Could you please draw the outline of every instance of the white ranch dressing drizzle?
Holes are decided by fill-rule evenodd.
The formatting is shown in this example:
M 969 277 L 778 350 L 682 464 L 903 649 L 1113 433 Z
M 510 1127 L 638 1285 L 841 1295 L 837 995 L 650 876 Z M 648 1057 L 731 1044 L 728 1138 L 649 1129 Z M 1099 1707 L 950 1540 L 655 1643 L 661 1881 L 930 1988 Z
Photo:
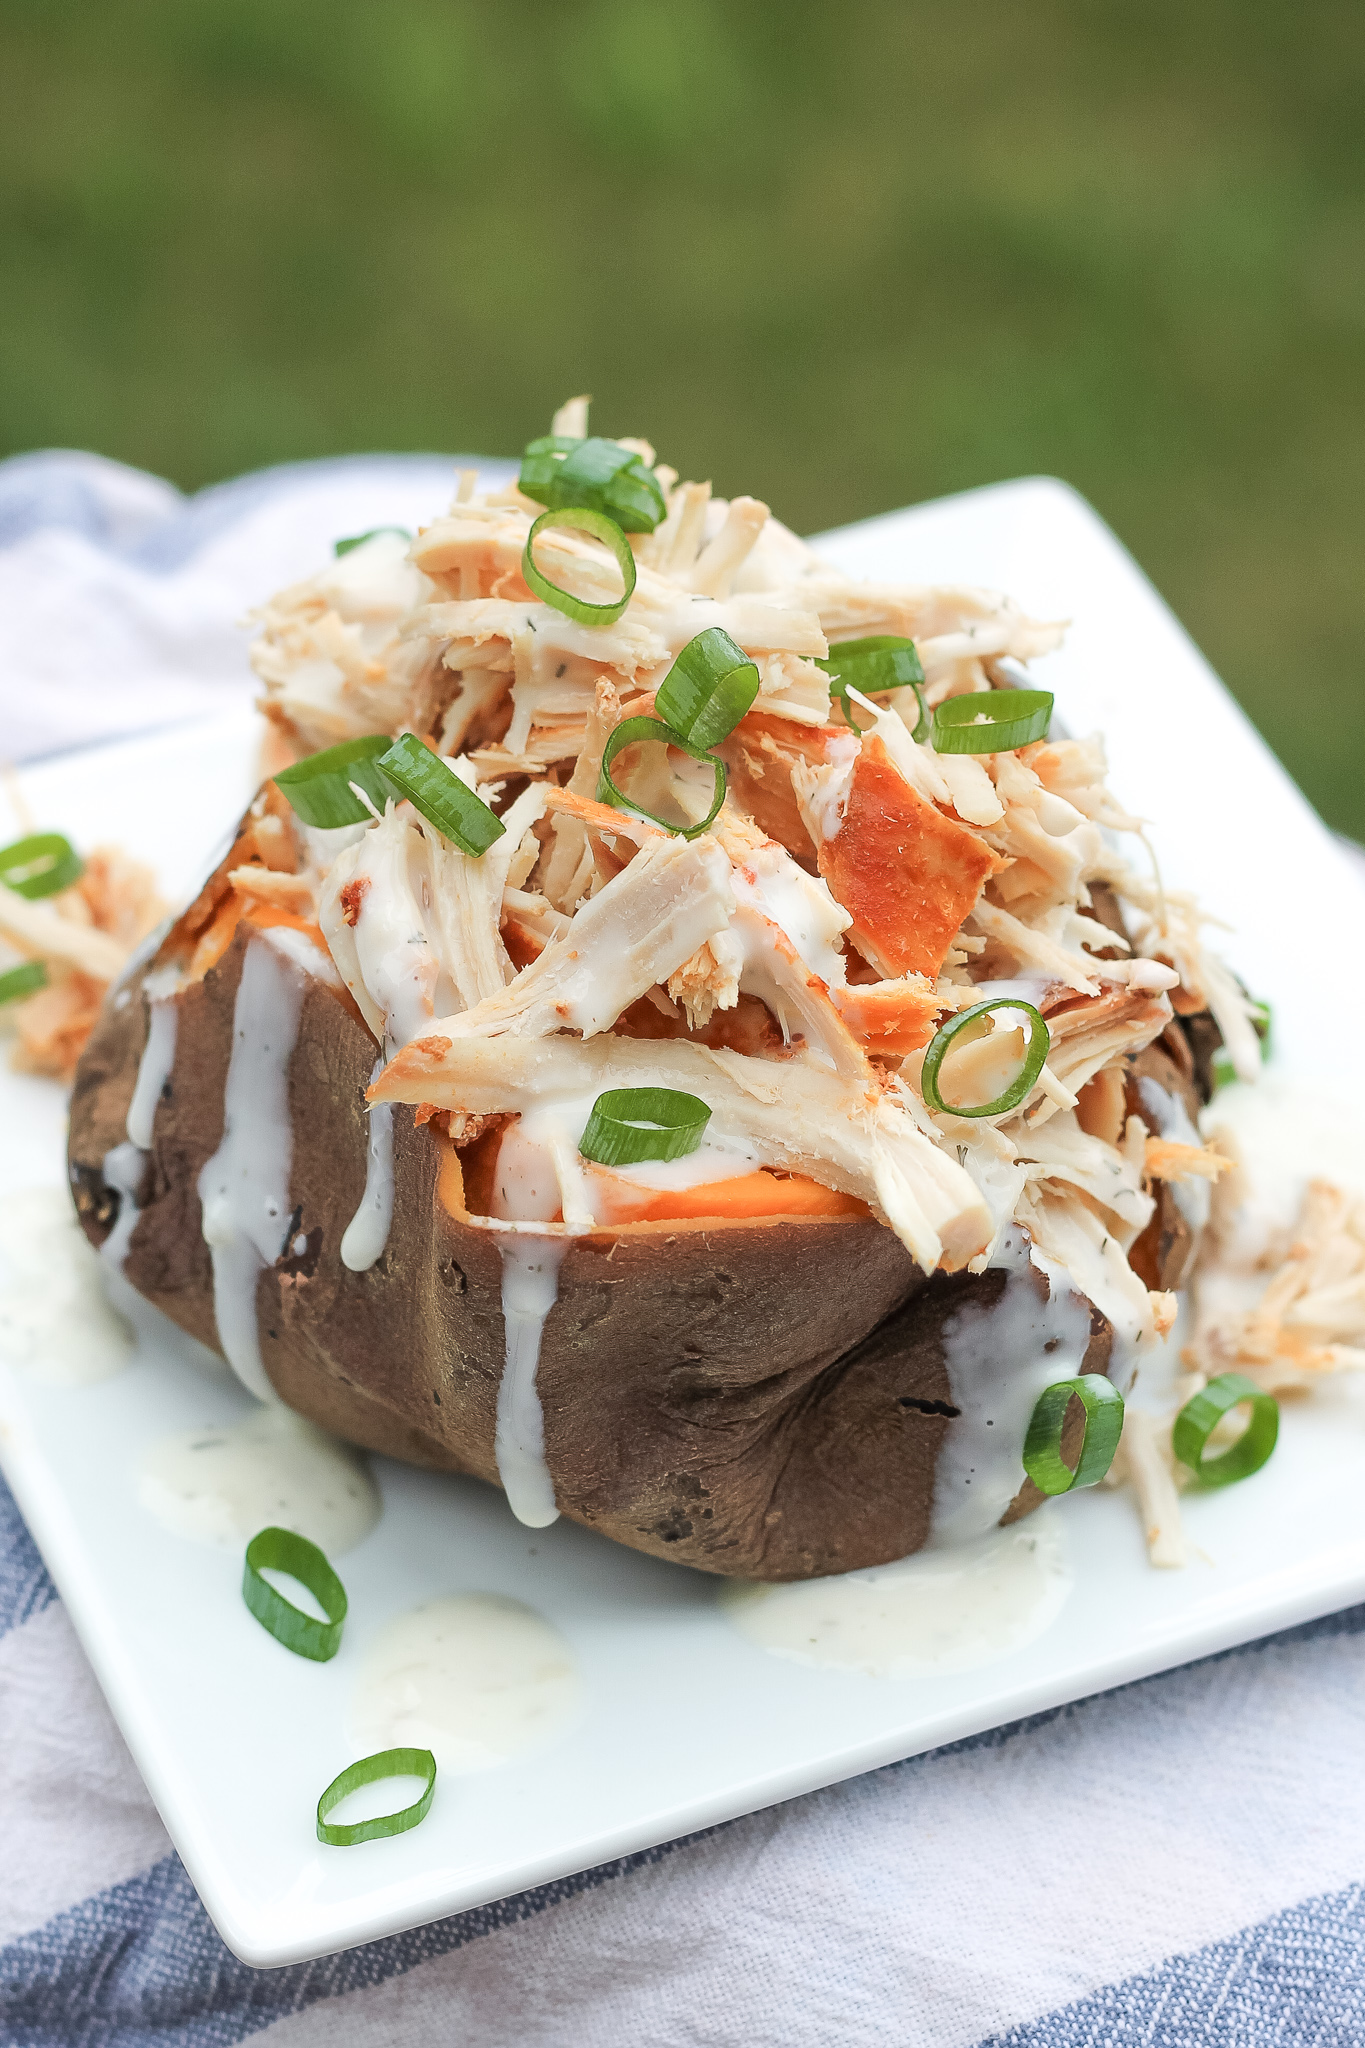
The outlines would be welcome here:
M 499 1233 L 497 1240 L 502 1260 L 502 1303 L 505 1327 L 505 1361 L 498 1392 L 495 1447 L 499 1478 L 514 1515 L 528 1527 L 545 1527 L 558 1518 L 553 1483 L 545 1457 L 543 1412 L 537 1385 L 537 1371 L 545 1322 L 557 1299 L 559 1270 L 572 1239 L 538 1233 Z
M 741 1635 L 761 1649 L 789 1661 L 895 1679 L 945 1675 L 972 1670 L 1001 1659 L 1039 1637 L 1055 1620 L 1074 1586 L 1060 1521 L 1042 1510 L 1020 1525 L 987 1533 L 950 1550 L 931 1549 L 886 1566 L 834 1577 L 776 1585 L 728 1584 L 720 1594 L 721 1611 Z
M 1022 1000 L 1038 1009 L 1056 977 L 1025 974 L 1007 979 L 982 981 L 974 985 L 973 1003 L 998 1002 L 1011 998 Z M 1007 1014 L 998 1021 L 998 1026 L 1009 1027 L 1010 1020 Z
M 825 881 L 807 875 L 781 846 L 766 845 L 755 850 L 734 870 L 733 887 L 738 902 L 755 910 L 780 928 L 804 963 L 830 987 L 843 986 L 846 980 L 846 961 L 840 949 L 843 935 L 853 921 L 852 916 L 835 901 Z
M 698 1149 L 673 1161 L 645 1161 L 599 1170 L 576 1151 L 596 1097 L 587 1093 L 572 1097 L 552 1098 L 520 1117 L 504 1134 L 496 1163 L 493 1214 L 506 1222 L 551 1221 L 562 1209 L 566 1153 L 571 1197 L 583 1202 L 583 1223 L 618 1221 L 612 1197 L 621 1184 L 657 1191 L 680 1191 L 749 1174 L 762 1164 L 758 1152 L 735 1139 L 715 1140 L 705 1133 Z
M 151 1150 L 154 1116 L 174 1062 L 178 1014 L 174 999 L 182 984 L 182 975 L 177 967 L 169 966 L 154 970 L 145 976 L 141 987 L 148 1000 L 148 1032 L 126 1118 L 127 1138 L 144 1153 Z
M 209 1546 L 234 1549 L 265 1526 L 283 1527 L 303 1535 L 334 1557 L 353 1549 L 375 1527 L 382 1513 L 382 1502 L 363 1455 L 280 1405 L 257 1410 L 235 1426 L 208 1425 L 161 1439 L 144 1452 L 137 1470 L 137 1501 L 173 1534 Z
M 429 1601 L 390 1623 L 367 1653 L 351 1703 L 347 1729 L 359 1755 L 390 1747 L 429 1747 L 443 1772 L 470 1773 L 497 1767 L 516 1754 L 540 1746 L 558 1733 L 579 1709 L 583 1691 L 572 1653 L 562 1636 L 529 1607 L 514 1599 L 487 1593 L 468 1593 Z
M 391 1226 L 394 1202 L 393 1149 L 393 1106 L 388 1103 L 371 1104 L 368 1114 L 366 1181 L 362 1199 L 340 1242 L 340 1258 L 349 1271 L 369 1271 L 386 1247 Z M 385 1063 L 382 1057 L 375 1064 L 371 1074 L 371 1084 L 379 1077 Z
M 90 1385 L 118 1373 L 130 1361 L 135 1345 L 134 1333 L 103 1295 L 100 1259 L 86 1239 L 65 1189 L 41 1188 L 14 1192 L 0 1200 L 0 1249 L 8 1281 L 0 1291 L 0 1356 L 48 1384 L 66 1386 Z
M 140 1212 L 137 1201 L 137 1193 L 142 1181 L 147 1153 L 128 1139 L 105 1154 L 101 1164 L 101 1175 L 106 1185 L 119 1193 L 119 1206 L 115 1224 L 99 1249 L 99 1258 L 114 1272 L 121 1275 Z
M 174 1000 L 184 981 L 179 967 L 169 965 L 148 973 L 141 984 L 148 1001 L 148 1030 L 125 1120 L 126 1140 L 107 1151 L 101 1165 L 102 1178 L 120 1197 L 116 1223 L 100 1248 L 99 1256 L 109 1268 L 121 1275 L 138 1217 L 137 1193 L 152 1144 L 155 1113 L 173 1066 L 177 1033 L 177 1011 Z M 120 992 L 131 1001 L 131 988 Z
M 340 992 L 344 985 L 328 952 L 306 933 L 289 926 L 271 926 L 261 932 L 260 937 L 290 960 L 311 978 L 321 981 Z
M 937 1462 L 930 1544 L 945 1548 L 984 1536 L 996 1525 L 1023 1482 L 1022 1451 L 1028 1423 L 1040 1394 L 1053 1382 L 1079 1375 L 1091 1334 L 1089 1304 L 1071 1293 L 1066 1273 L 1030 1247 L 1017 1226 L 1003 1230 L 989 1264 L 1008 1273 L 1005 1287 L 995 1304 L 966 1304 L 944 1323 L 944 1354 L 953 1405 L 961 1412 L 950 1423 Z M 1049 1280 L 1050 1298 L 1041 1299 L 1030 1265 Z
M 247 1390 L 268 1403 L 277 1399 L 262 1362 L 256 1311 L 258 1274 L 280 1257 L 290 1214 L 288 1195 L 292 1145 L 288 1095 L 288 1071 L 306 986 L 295 964 L 279 950 L 255 938 L 247 946 L 234 1007 L 232 1048 L 225 1088 L 223 1139 L 198 1176 L 203 1236 L 212 1253 L 215 1319 L 222 1352 Z

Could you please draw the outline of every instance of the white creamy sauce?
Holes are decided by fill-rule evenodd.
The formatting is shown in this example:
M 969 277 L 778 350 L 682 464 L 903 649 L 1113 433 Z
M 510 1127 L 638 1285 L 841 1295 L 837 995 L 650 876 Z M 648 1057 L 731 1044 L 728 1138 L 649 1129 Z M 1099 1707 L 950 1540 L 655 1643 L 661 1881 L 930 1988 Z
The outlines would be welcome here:
M 198 1176 L 203 1235 L 213 1257 L 215 1319 L 223 1354 L 248 1390 L 264 1401 L 276 1400 L 262 1362 L 256 1312 L 258 1274 L 281 1255 L 291 1212 L 288 1197 L 292 1139 L 288 1094 L 288 1071 L 306 985 L 295 967 L 276 949 L 255 938 L 248 944 L 234 1007 L 232 1050 L 226 1083 L 223 1139 Z
M 1053 1623 L 1073 1588 L 1060 1519 L 1043 1510 L 1013 1528 L 992 1530 L 950 1550 L 932 1549 L 886 1566 L 829 1578 L 775 1585 L 729 1584 L 722 1589 L 719 1603 L 728 1620 L 750 1642 L 774 1655 L 802 1664 L 853 1671 L 880 1678 L 915 1678 L 964 1672 L 995 1662 L 1039 1637 Z
M 178 1014 L 174 1000 L 183 980 L 177 967 L 169 967 L 151 971 L 141 984 L 148 1001 L 148 1032 L 126 1118 L 127 1137 L 145 1153 L 151 1149 L 154 1115 L 174 1063 Z
M 643 1189 L 679 1191 L 748 1174 L 761 1165 L 759 1153 L 736 1138 L 714 1139 L 706 1133 L 696 1151 L 672 1161 L 642 1162 L 599 1170 L 581 1158 L 577 1150 L 596 1098 L 591 1093 L 547 1100 L 509 1126 L 501 1141 L 494 1180 L 493 1215 L 505 1221 L 549 1222 L 567 1210 L 566 1196 L 583 1204 L 581 1223 L 616 1221 L 622 1184 Z
M 261 932 L 260 937 L 311 977 L 324 982 L 339 991 L 344 986 L 328 952 L 306 933 L 289 926 L 272 926 Z
M 136 1344 L 133 1331 L 105 1299 L 100 1258 L 86 1239 L 65 1189 L 43 1188 L 12 1193 L 0 1200 L 0 1260 L 4 1268 L 0 1296 L 0 1356 L 50 1385 L 86 1386 L 114 1375 L 129 1362 Z
M 559 1269 L 572 1239 L 526 1232 L 498 1234 L 503 1271 L 502 1294 L 506 1350 L 497 1403 L 495 1446 L 499 1477 L 515 1516 L 528 1527 L 544 1527 L 558 1518 L 552 1479 L 545 1461 L 543 1412 L 536 1381 L 544 1324 L 557 1298 Z
M 852 915 L 837 904 L 824 881 L 807 875 L 784 849 L 775 845 L 760 848 L 734 870 L 733 885 L 737 902 L 755 910 L 782 930 L 805 965 L 832 987 L 845 985 L 846 963 L 841 948 L 842 936 L 852 922 Z
M 422 861 L 423 842 L 395 812 L 370 831 L 363 847 L 364 860 L 354 871 L 354 880 L 367 882 L 351 931 L 362 981 L 383 1015 L 387 1038 L 400 1047 L 428 1028 L 434 1015 L 439 963 L 428 934 L 414 884 L 412 861 Z
M 173 1000 L 184 980 L 178 967 L 168 966 L 147 973 L 141 986 L 148 1003 L 148 1030 L 125 1122 L 127 1141 L 112 1148 L 104 1157 L 101 1170 L 106 1185 L 115 1189 L 120 1198 L 117 1219 L 99 1254 L 108 1268 L 121 1275 L 138 1216 L 137 1195 L 152 1142 L 155 1114 L 173 1067 L 177 1032 L 177 1011 Z
M 340 853 L 362 841 L 369 829 L 369 820 L 334 828 L 318 828 L 307 825 L 295 815 L 293 822 L 295 833 L 301 835 L 307 850 L 309 866 L 318 874 L 325 876 Z
M 985 1534 L 995 1526 L 1023 1482 L 1022 1449 L 1033 1407 L 1048 1384 L 1079 1375 L 1090 1336 L 1089 1305 L 1069 1293 L 1066 1274 L 1031 1252 L 1020 1230 L 1004 1230 L 989 1264 L 1007 1271 L 1007 1284 L 995 1305 L 969 1304 L 958 1310 L 944 1325 L 944 1352 L 953 1403 L 961 1413 L 949 1423 L 936 1471 L 931 1541 L 936 1547 L 956 1545 Z M 1039 1273 L 1050 1279 L 1051 1297 L 1043 1300 L 1037 1282 Z
M 1139 1078 L 1138 1089 L 1143 1108 L 1155 1123 L 1160 1136 L 1173 1142 L 1198 1147 L 1203 1142 L 1182 1101 L 1149 1076 Z M 1210 1183 L 1197 1176 L 1168 1183 L 1177 1206 L 1193 1231 L 1201 1231 L 1209 1220 L 1212 1192 Z
M 388 1625 L 365 1657 L 348 1716 L 348 1732 L 359 1755 L 407 1745 L 431 1749 L 442 1772 L 471 1773 L 496 1767 L 521 1752 L 542 1746 L 565 1727 L 579 1710 L 583 1688 L 566 1640 L 531 1608 L 504 1596 L 474 1593 L 431 1600 Z
M 393 1104 L 381 1103 L 369 1107 L 368 1122 L 366 1183 L 360 1205 L 341 1239 L 340 1254 L 343 1264 L 355 1272 L 368 1271 L 385 1249 L 391 1227 L 394 1199 L 393 1146 Z M 382 1058 L 376 1062 L 371 1075 L 372 1084 L 385 1066 Z
M 121 1275 L 140 1212 L 136 1198 L 142 1181 L 147 1154 L 128 1139 L 105 1154 L 101 1164 L 101 1174 L 106 1185 L 116 1191 L 119 1197 L 119 1206 L 114 1225 L 101 1246 L 98 1255 L 112 1272 Z
M 220 1548 L 237 1548 L 265 1526 L 279 1526 L 306 1536 L 332 1558 L 354 1548 L 378 1523 L 383 1507 L 365 1457 L 283 1407 L 262 1408 L 235 1426 L 208 1425 L 162 1439 L 146 1450 L 137 1471 L 138 1503 L 176 1536 Z
M 1025 974 L 1013 978 L 984 981 L 975 984 L 974 1003 L 997 1002 L 1009 998 L 1025 1001 L 1038 1009 L 1047 992 L 1054 984 L 1055 977 Z M 1007 1012 L 997 1022 L 997 1028 L 1010 1026 L 1010 1019 Z

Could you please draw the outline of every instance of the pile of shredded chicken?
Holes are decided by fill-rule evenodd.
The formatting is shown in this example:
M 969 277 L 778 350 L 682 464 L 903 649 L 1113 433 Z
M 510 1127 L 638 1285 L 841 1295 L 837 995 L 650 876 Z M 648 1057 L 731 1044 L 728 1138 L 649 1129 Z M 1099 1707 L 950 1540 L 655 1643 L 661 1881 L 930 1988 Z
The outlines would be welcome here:
M 343 835 L 306 834 L 317 919 L 341 976 L 389 1058 L 373 1096 L 448 1114 L 456 1131 L 592 1099 L 603 1087 L 657 1083 L 700 1095 L 713 1111 L 707 1138 L 867 1204 L 926 1268 L 982 1268 L 1003 1225 L 1017 1220 L 1139 1350 L 1170 1329 L 1175 1305 L 1135 1276 L 1126 1254 L 1153 1215 L 1152 1179 L 1208 1172 L 1207 1154 L 1111 1117 L 1126 1058 L 1159 1036 L 1179 1007 L 1212 1011 L 1238 1071 L 1254 1075 L 1259 1053 L 1245 998 L 1229 969 L 1202 945 L 1197 907 L 1162 891 L 1141 848 L 1133 865 L 1115 847 L 1142 828 L 1109 793 L 1101 740 L 1054 738 L 1004 754 L 943 756 L 916 739 L 913 691 L 886 692 L 858 733 L 841 717 L 820 661 L 838 641 L 882 633 L 912 637 L 925 667 L 927 703 L 1018 684 L 1063 633 L 988 590 L 862 583 L 828 566 L 752 497 L 722 502 L 626 441 L 655 471 L 668 511 L 654 533 L 631 536 L 638 581 L 623 614 L 608 627 L 578 624 L 530 592 L 521 559 L 539 503 L 462 472 L 451 508 L 412 540 L 381 532 L 263 607 L 253 654 L 266 713 L 299 753 L 379 730 L 417 732 L 501 815 L 507 833 L 480 859 L 456 851 L 406 803 Z M 727 799 L 712 829 L 691 841 L 597 800 L 603 747 L 619 720 L 648 711 L 679 650 L 706 627 L 722 626 L 754 662 L 761 684 L 754 706 L 719 750 L 728 768 Z M 918 1087 L 924 1050 L 944 1018 L 995 993 L 1025 994 L 1048 1018 L 1051 1054 L 1028 1098 L 1005 1116 L 969 1119 L 930 1111 Z M 696 821 L 706 814 L 712 777 L 659 748 L 618 754 L 613 774 L 642 812 Z M 619 571 L 589 539 L 552 529 L 536 544 L 543 573 L 593 603 L 619 594 Z M 1006 1021 L 952 1057 L 950 1100 L 989 1100 L 1018 1061 L 1021 1041 Z M 581 1224 L 590 1209 L 569 1112 L 554 1152 L 563 1220 Z M 586 400 L 556 416 L 556 434 L 587 432 Z

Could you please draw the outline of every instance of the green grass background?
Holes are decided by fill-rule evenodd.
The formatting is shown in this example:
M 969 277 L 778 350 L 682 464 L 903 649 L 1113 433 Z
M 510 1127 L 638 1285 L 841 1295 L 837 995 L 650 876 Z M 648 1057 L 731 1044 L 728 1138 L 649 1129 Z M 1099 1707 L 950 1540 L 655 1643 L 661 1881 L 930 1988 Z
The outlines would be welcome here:
M 592 389 L 600 431 L 646 432 L 683 471 L 758 492 L 805 530 L 1015 473 L 1055 472 L 1089 495 L 1174 603 L 1256 721 L 1332 823 L 1365 838 L 1361 569 L 1365 496 L 1365 6 L 1230 0 L 960 0 L 960 4 L 736 4 L 691 0 L 0 0 L 0 451 L 80 444 L 169 475 L 186 488 L 280 459 L 366 448 L 516 450 L 569 392 Z

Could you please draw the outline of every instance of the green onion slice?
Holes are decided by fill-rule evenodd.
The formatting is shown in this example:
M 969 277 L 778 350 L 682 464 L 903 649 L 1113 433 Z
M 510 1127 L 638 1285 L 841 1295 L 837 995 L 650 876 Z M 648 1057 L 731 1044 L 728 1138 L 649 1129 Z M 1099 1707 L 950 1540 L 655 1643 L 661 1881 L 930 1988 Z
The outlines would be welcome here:
M 1174 1454 L 1207 1486 L 1234 1484 L 1259 1470 L 1269 1460 L 1278 1439 L 1279 1405 L 1275 1398 L 1238 1373 L 1225 1373 L 1214 1378 L 1182 1408 L 1174 1421 L 1172 1439 Z M 1227 1448 L 1205 1457 L 1205 1450 L 1210 1434 L 1226 1412 L 1244 1402 L 1250 1406 L 1250 1418 L 1241 1436 Z
M 614 728 L 604 748 L 596 799 L 602 803 L 629 810 L 635 815 L 661 826 L 664 830 L 692 839 L 707 831 L 717 816 L 724 801 L 727 784 L 727 773 L 723 762 L 685 739 L 670 726 L 653 717 L 639 716 L 624 720 Z M 715 775 L 713 801 L 705 817 L 695 825 L 687 826 L 646 811 L 618 788 L 610 773 L 612 763 L 625 746 L 642 741 L 652 741 L 677 747 L 696 759 L 710 763 Z
M 978 1004 L 958 1013 L 937 1031 L 925 1055 L 921 1073 L 921 1093 L 926 1106 L 940 1113 L 973 1118 L 1001 1115 L 1019 1106 L 1030 1093 L 1046 1061 L 1050 1047 L 1050 1031 L 1036 1007 L 1019 998 L 1004 997 Z M 944 1058 L 954 1041 L 970 1026 L 984 1025 L 983 1020 L 1003 1010 L 1018 1010 L 1028 1020 L 1029 1034 L 1024 1060 L 1016 1076 L 997 1098 L 979 1106 L 959 1106 L 946 1101 L 939 1090 L 938 1075 Z M 969 1039 L 981 1035 L 981 1029 L 970 1030 Z
M 753 705 L 761 684 L 756 665 L 723 628 L 712 627 L 695 636 L 682 649 L 655 697 L 655 713 L 695 749 L 707 750 L 728 736 Z
M 85 865 L 65 837 L 57 832 L 28 835 L 0 850 L 0 881 L 29 900 L 37 900 L 66 889 L 79 880 Z
M 712 1112 L 704 1102 L 689 1093 L 655 1086 L 607 1091 L 597 1097 L 579 1145 L 581 1155 L 604 1166 L 673 1160 L 697 1150 Z
M 373 815 L 357 797 L 351 787 L 354 782 L 370 796 L 377 811 L 382 814 L 389 792 L 377 771 L 377 759 L 393 746 L 392 735 L 380 734 L 350 740 L 310 756 L 279 772 L 273 780 L 306 825 L 327 830 L 369 821 Z
M 316 1825 L 318 1840 L 333 1846 L 350 1846 L 403 1833 L 417 1826 L 424 1819 L 432 1804 L 437 1768 L 432 1751 L 419 1748 L 396 1748 L 374 1754 L 347 1767 L 335 1778 L 318 1799 Z M 425 1789 L 415 1802 L 393 1813 L 350 1824 L 329 1823 L 327 1816 L 345 1797 L 361 1787 L 390 1777 L 413 1776 L 425 1779 Z
M 920 686 L 926 681 L 914 641 L 898 636 L 880 635 L 832 645 L 828 657 L 816 662 L 831 678 L 831 695 L 841 700 L 845 722 L 855 730 L 859 730 L 851 711 L 847 692 L 851 686 L 867 697 L 904 687 L 913 687 L 918 706 L 918 716 L 911 738 L 921 742 L 929 736 L 930 720 Z
M 417 810 L 462 852 L 476 858 L 505 833 L 505 827 L 489 807 L 425 744 L 410 733 L 402 735 L 378 761 L 379 773 L 395 794 L 412 802 Z
M 1044 1495 L 1055 1496 L 1098 1483 L 1110 1469 L 1121 1435 L 1125 1406 L 1121 1392 L 1108 1378 L 1097 1374 L 1087 1374 L 1051 1384 L 1036 1403 L 1027 1430 L 1023 1453 L 1024 1471 Z M 1065 1462 L 1061 1447 L 1064 1426 L 1072 1398 L 1079 1401 L 1085 1414 L 1081 1451 L 1074 1469 Z
M 271 1635 L 292 1653 L 320 1662 L 331 1660 L 339 1648 L 348 1605 L 345 1590 L 320 1548 L 298 1533 L 271 1526 L 259 1531 L 247 1546 L 242 1591 L 246 1606 Z M 296 1579 L 314 1595 L 328 1617 L 324 1623 L 296 1608 L 261 1575 L 263 1569 L 281 1570 Z
M 522 575 L 531 592 L 576 622 L 596 626 L 608 626 L 622 615 L 636 587 L 636 562 L 621 526 L 605 514 L 588 508 L 572 507 L 544 512 L 532 523 L 523 552 Z M 623 593 L 619 599 L 602 605 L 585 602 L 549 580 L 536 565 L 533 552 L 535 539 L 542 531 L 555 528 L 587 532 L 607 545 L 617 560 L 623 579 Z
M 27 996 L 46 985 L 48 978 L 47 970 L 42 961 L 28 961 L 20 964 L 0 975 L 0 1005 Z
M 939 705 L 933 713 L 932 731 L 935 750 L 946 754 L 985 754 L 1010 751 L 1046 737 L 1055 701 L 1051 692 L 1036 690 L 994 690 L 956 696 Z
M 338 539 L 334 544 L 334 556 L 342 557 L 381 534 L 395 534 L 410 542 L 413 537 L 411 530 L 395 525 L 377 527 L 359 535 Z
M 603 437 L 545 436 L 530 443 L 524 451 L 518 486 L 522 493 L 554 510 L 581 508 L 603 513 L 628 532 L 652 532 L 667 512 L 664 497 L 655 475 L 645 466 L 639 454 Z

